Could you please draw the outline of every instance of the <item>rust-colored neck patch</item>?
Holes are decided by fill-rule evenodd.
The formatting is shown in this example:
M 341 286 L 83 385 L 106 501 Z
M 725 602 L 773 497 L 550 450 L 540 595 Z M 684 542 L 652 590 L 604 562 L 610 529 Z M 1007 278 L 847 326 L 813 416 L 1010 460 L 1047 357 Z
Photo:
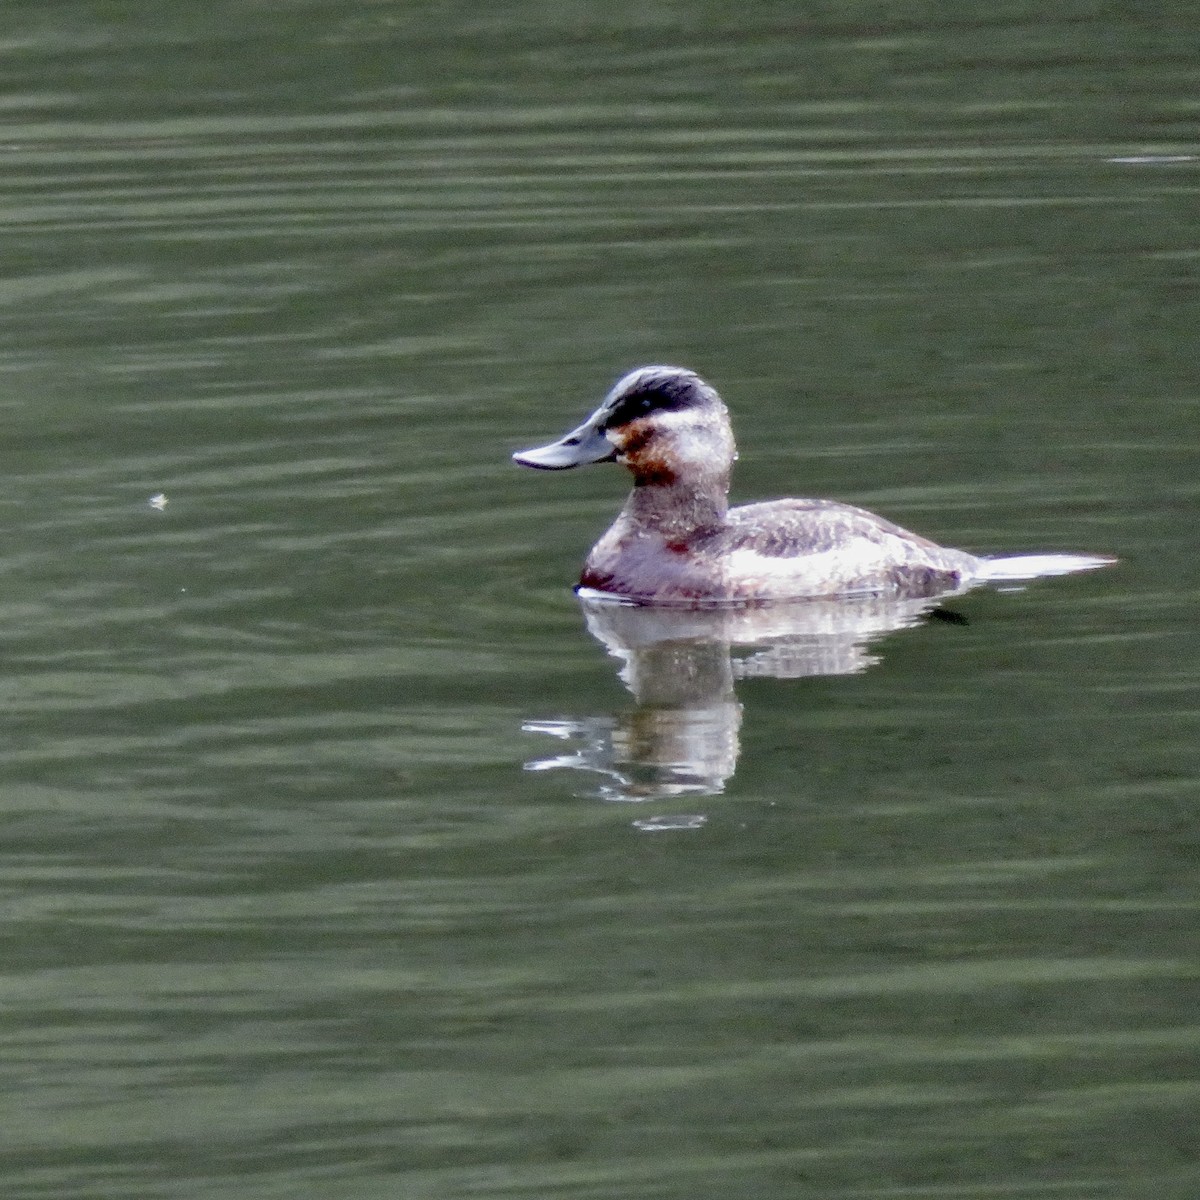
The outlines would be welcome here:
M 674 485 L 678 480 L 678 476 L 668 460 L 668 448 L 661 437 L 656 437 L 656 431 L 652 421 L 636 421 L 625 427 L 618 447 L 620 456 L 632 473 L 637 487 Z M 658 449 L 654 448 L 657 441 Z

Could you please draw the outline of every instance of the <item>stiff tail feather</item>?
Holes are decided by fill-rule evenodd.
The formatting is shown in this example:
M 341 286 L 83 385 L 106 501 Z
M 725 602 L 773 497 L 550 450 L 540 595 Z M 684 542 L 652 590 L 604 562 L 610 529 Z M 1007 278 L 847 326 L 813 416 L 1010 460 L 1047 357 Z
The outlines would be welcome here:
M 980 559 L 979 580 L 992 582 L 1019 581 L 1097 569 L 1113 564 L 1118 560 L 1104 556 L 1068 554 L 1030 554 Z

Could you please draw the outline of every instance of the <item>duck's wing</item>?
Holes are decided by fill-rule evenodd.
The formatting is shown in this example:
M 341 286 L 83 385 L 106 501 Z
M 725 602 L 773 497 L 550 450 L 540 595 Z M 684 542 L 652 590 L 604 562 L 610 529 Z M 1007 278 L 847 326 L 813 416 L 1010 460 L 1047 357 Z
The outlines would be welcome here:
M 722 540 L 717 557 L 742 581 L 749 579 L 759 595 L 832 596 L 872 593 L 927 597 L 957 590 L 974 575 L 979 562 L 969 554 L 934 543 L 864 509 L 829 500 L 786 500 L 744 506 L 731 510 L 718 536 Z
M 866 543 L 895 550 L 900 543 L 912 550 L 935 551 L 942 550 L 936 544 L 864 509 L 835 501 L 818 499 L 788 499 L 741 506 L 730 510 L 723 531 L 726 551 L 750 550 L 767 557 L 786 558 L 825 553 Z

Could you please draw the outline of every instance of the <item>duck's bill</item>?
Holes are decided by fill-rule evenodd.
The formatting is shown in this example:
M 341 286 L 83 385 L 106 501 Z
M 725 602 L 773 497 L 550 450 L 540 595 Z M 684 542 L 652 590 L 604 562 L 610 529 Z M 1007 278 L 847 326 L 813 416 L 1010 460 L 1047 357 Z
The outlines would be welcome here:
M 615 460 L 617 452 L 601 430 L 591 423 L 586 423 L 557 441 L 542 447 L 521 451 L 513 454 L 513 460 L 520 465 L 542 470 L 560 470 L 588 464 Z

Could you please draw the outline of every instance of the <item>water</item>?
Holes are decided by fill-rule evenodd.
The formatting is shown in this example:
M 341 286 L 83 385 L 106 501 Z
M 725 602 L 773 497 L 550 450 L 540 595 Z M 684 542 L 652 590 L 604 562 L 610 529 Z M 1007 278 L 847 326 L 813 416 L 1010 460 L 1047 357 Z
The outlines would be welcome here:
M 23 4 L 6 24 L 1 365 L 5 427 L 3 886 L 0 1155 L 7 1197 L 768 1197 L 1193 1197 L 1199 1185 L 1193 1124 L 1200 1091 L 1195 872 L 1200 644 L 1195 631 L 1197 74 L 1191 9 L 1118 17 L 1085 4 L 897 13 L 868 3 L 797 16 L 792 6 L 429 7 L 362 3 L 246 6 Z M 612 467 L 539 478 L 512 468 L 508 453 L 568 429 L 629 365 L 678 360 L 709 376 L 731 405 L 741 451 L 734 496 L 836 495 L 973 552 L 1111 552 L 1118 568 L 955 599 L 944 619 L 908 618 L 847 647 L 855 674 L 800 672 L 795 644 L 691 659 L 711 703 L 682 730 L 659 692 L 635 696 L 569 590 L 585 551 L 619 506 L 624 482 Z M 615 739 L 628 757 L 674 736 L 709 756 L 675 791 L 617 784 L 586 755 Z M 671 681 L 675 660 L 643 671 L 646 687 Z

